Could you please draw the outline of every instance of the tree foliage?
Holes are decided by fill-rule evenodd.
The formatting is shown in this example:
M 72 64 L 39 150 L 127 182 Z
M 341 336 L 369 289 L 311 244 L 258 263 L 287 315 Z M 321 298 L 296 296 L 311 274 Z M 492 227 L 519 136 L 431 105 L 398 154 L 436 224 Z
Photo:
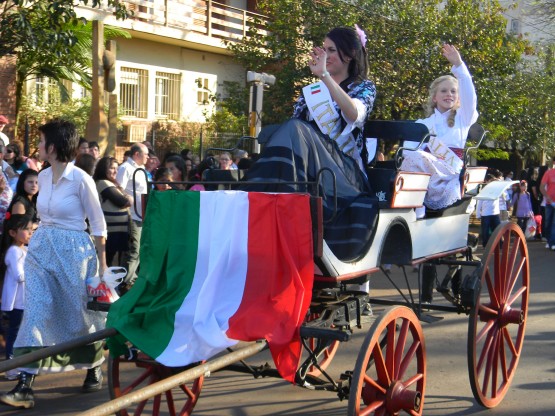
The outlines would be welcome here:
M 18 54 L 23 49 L 49 49 L 51 53 L 60 58 L 71 51 L 77 40 L 73 28 L 79 23 L 86 23 L 85 18 L 78 18 L 74 8 L 79 4 L 88 5 L 94 7 L 111 6 L 115 8 L 114 13 L 119 18 L 126 18 L 128 14 L 124 3 L 118 0 L 107 0 L 106 2 L 98 0 L 56 0 L 52 1 L 46 0 L 6 0 L 0 2 L 0 57 L 12 54 Z
M 228 45 L 237 60 L 248 69 L 275 74 L 278 82 L 265 93 L 264 124 L 280 122 L 291 116 L 292 105 L 302 86 L 314 81 L 307 66 L 308 52 L 313 45 L 321 43 L 327 31 L 336 26 L 352 26 L 356 23 L 367 31 L 368 39 L 369 76 L 377 85 L 378 94 L 371 117 L 382 119 L 415 119 L 423 116 L 422 103 L 426 101 L 429 85 L 437 76 L 449 73 L 450 67 L 440 53 L 441 43 L 448 42 L 458 47 L 473 76 L 477 89 L 480 120 L 490 131 L 490 136 L 503 150 L 516 152 L 521 157 L 532 157 L 542 148 L 552 148 L 555 144 L 553 120 L 553 73 L 548 71 L 547 56 L 553 56 L 534 48 L 523 38 L 507 32 L 504 10 L 497 1 L 482 2 L 474 0 L 406 0 L 402 2 L 383 0 L 323 1 L 261 0 L 258 4 L 260 13 L 271 17 L 264 28 L 256 22 L 242 43 Z

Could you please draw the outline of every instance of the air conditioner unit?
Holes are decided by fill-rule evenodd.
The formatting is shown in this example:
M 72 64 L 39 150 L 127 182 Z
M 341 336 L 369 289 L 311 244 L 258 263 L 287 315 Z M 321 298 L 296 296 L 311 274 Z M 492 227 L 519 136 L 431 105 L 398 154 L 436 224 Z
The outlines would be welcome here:
M 147 129 L 147 125 L 128 125 L 126 131 L 126 142 L 137 143 L 144 142 L 146 139 Z

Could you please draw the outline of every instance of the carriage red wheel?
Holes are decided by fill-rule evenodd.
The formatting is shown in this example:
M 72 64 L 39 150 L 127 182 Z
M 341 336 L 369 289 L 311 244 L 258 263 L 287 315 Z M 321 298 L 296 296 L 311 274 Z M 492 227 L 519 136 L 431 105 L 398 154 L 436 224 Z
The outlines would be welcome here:
M 324 349 L 318 357 L 318 364 L 321 370 L 325 370 L 329 366 L 333 359 L 339 347 L 340 343 L 339 341 L 332 341 L 328 347 Z M 307 375 L 315 377 L 319 377 L 321 373 L 320 369 L 314 365 L 310 365 L 308 369 Z M 317 339 L 313 338 L 308 338 L 307 343 L 312 352 L 317 347 Z M 318 318 L 319 314 L 313 313 L 315 314 L 310 314 L 306 320 L 308 322 Z
M 108 366 L 109 378 L 109 389 L 111 398 L 114 399 L 176 374 L 176 370 L 162 365 L 143 354 L 139 353 L 136 360 L 128 361 L 124 357 L 109 358 Z M 173 415 L 185 416 L 190 415 L 198 399 L 203 385 L 204 377 L 200 377 L 191 383 L 180 385 L 159 395 L 139 403 L 132 407 L 117 412 L 118 416 L 140 415 L 145 414 L 157 416 L 162 415 Z
M 475 307 L 471 310 L 469 322 L 467 355 L 471 387 L 476 400 L 483 406 L 491 408 L 499 404 L 507 392 L 517 367 L 523 344 L 528 307 L 529 285 L 529 257 L 525 238 L 520 228 L 511 222 L 499 226 L 488 241 L 482 261 L 481 292 L 477 299 Z
M 401 306 L 396 306 L 387 309 L 381 317 L 374 322 L 361 347 L 351 381 L 349 401 L 348 415 L 378 415 L 382 416 L 403 414 L 416 415 L 422 415 L 424 401 L 426 377 L 426 355 L 422 328 L 416 315 L 411 309 Z

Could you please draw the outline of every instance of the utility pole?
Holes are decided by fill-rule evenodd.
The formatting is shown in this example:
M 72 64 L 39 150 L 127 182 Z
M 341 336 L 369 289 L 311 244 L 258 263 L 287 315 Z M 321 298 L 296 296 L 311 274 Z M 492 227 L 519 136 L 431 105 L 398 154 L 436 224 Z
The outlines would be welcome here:
M 247 71 L 247 82 L 251 83 L 250 88 L 249 111 L 249 134 L 253 137 L 257 137 L 262 127 L 262 119 L 263 97 L 264 87 L 274 85 L 276 80 L 275 76 L 264 73 L 258 73 L 251 71 Z M 257 140 L 253 148 L 254 153 L 260 153 L 260 146 Z

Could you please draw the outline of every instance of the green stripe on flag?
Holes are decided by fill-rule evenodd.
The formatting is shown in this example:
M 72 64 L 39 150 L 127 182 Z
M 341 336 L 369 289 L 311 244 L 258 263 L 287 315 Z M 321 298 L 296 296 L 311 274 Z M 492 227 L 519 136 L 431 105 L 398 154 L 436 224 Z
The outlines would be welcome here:
M 165 349 L 171 338 L 174 331 L 174 316 L 191 288 L 197 259 L 199 220 L 200 192 L 167 191 L 161 192 L 153 191 L 149 197 L 145 221 L 142 232 L 140 254 L 140 272 L 133 288 L 119 300 L 111 306 L 107 322 L 107 327 L 115 327 L 123 337 L 116 337 L 120 343 L 126 339 L 137 345 L 140 349 L 152 357 L 156 357 Z M 117 356 L 123 351 L 111 339 L 110 348 Z
M 311 86 L 311 90 L 319 89 L 320 88 L 320 84 L 316 84 L 313 86 Z

